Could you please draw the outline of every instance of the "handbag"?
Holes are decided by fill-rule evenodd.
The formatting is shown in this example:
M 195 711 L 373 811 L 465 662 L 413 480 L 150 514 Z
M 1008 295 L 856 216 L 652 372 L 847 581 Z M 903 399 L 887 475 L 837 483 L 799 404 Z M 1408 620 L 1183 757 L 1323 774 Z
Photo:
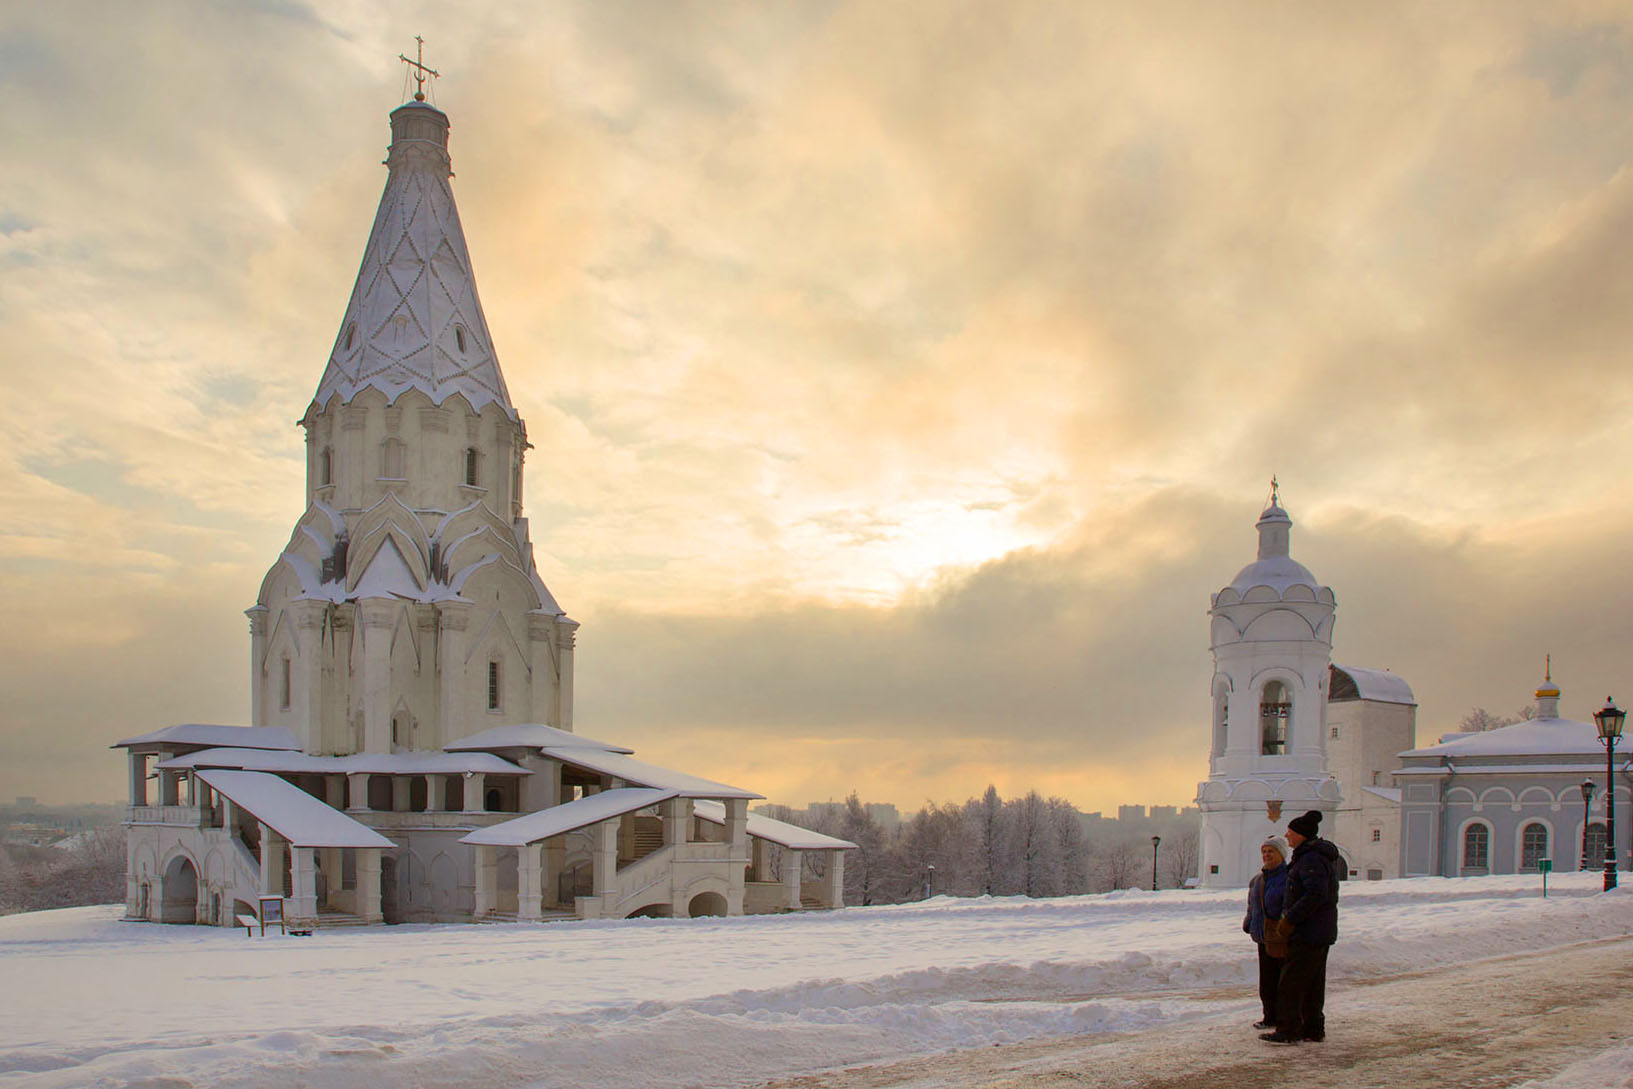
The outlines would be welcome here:
M 1265 934 L 1264 946 L 1267 955 L 1276 959 L 1283 959 L 1287 957 L 1289 940 L 1293 927 L 1281 919 L 1271 919 L 1268 915 L 1267 906 L 1264 899 L 1263 884 L 1260 888 L 1260 900 L 1261 912 L 1265 918 L 1264 930 Z

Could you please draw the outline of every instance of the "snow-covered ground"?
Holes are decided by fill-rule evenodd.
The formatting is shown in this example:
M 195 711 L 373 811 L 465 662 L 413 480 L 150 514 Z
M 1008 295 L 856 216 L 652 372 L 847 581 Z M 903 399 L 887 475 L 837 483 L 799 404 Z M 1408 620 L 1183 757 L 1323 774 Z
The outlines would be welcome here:
M 320 932 L 315 937 L 246 938 L 241 930 L 121 923 L 117 907 L 82 908 L 0 918 L 0 1086 L 424 1085 L 429 1086 L 744 1086 L 802 1071 L 1045 1036 L 1133 1030 L 1255 1006 L 1253 947 L 1240 930 L 1241 893 L 1132 891 L 1054 900 L 937 898 L 926 903 L 788 916 L 487 926 L 412 926 Z M 1536 877 L 1348 883 L 1330 975 L 1336 980 L 1374 977 L 1633 932 L 1630 890 L 1601 895 L 1597 874 L 1554 877 L 1544 901 Z M 1630 1056 L 1609 1051 L 1582 1070 L 1561 1071 L 1560 1089 L 1625 1068 Z

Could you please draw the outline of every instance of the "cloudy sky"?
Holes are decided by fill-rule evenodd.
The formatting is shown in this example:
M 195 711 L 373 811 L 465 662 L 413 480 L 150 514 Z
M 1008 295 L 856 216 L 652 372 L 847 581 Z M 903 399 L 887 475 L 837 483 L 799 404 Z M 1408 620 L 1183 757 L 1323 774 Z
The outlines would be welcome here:
M 454 184 L 499 358 L 533 442 L 526 499 L 542 570 L 580 632 L 578 726 L 666 762 L 801 804 L 850 792 L 903 805 L 1036 788 L 1095 811 L 1125 802 L 1187 803 L 1207 770 L 1208 598 L 1249 559 L 1272 472 L 1296 521 L 1293 552 L 1338 594 L 1337 661 L 1396 670 L 1417 690 L 1420 739 L 1433 740 L 1472 706 L 1520 707 L 1552 652 L 1567 714 L 1583 718 L 1610 691 L 1633 698 L 1633 15 L 1624 4 L 824 2 L 248 3 L 40 4 L 0 2 L 0 799 L 118 800 L 124 768 L 109 742 L 177 721 L 247 721 L 248 607 L 301 510 L 304 411 L 323 370 L 382 187 L 387 113 L 406 97 L 400 53 L 422 33 L 453 128 Z

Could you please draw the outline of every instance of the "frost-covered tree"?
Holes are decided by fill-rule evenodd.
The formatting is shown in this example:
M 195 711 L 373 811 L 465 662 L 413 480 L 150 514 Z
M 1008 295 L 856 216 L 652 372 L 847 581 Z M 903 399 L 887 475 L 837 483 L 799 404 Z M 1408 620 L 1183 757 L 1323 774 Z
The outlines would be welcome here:
M 1519 709 L 1515 714 L 1508 716 L 1494 715 L 1483 707 L 1474 707 L 1459 720 L 1458 728 L 1459 732 L 1484 732 L 1516 724 L 1536 717 L 1536 709 L 1534 705 L 1528 705 Z

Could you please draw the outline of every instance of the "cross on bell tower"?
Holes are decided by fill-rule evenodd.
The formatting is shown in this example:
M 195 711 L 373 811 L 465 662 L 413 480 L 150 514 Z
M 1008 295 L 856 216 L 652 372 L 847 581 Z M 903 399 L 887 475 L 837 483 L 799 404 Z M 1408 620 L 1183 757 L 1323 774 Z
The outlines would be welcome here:
M 417 87 L 413 100 L 421 102 L 425 101 L 424 87 L 427 75 L 433 78 L 440 78 L 440 73 L 436 70 L 423 65 L 423 37 L 416 35 L 417 51 L 416 59 L 412 60 L 400 53 L 399 58 L 412 70 Z

